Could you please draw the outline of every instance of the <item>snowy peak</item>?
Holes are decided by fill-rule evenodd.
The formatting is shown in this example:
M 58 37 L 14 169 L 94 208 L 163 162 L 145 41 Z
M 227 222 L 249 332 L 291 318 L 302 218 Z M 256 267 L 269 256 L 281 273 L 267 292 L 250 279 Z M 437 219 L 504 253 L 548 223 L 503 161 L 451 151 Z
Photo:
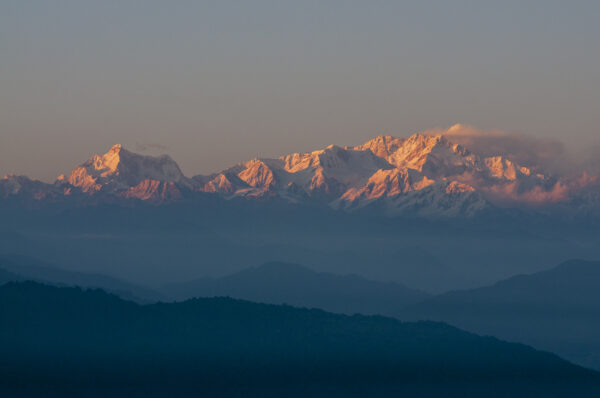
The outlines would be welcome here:
M 105 176 L 111 173 L 115 173 L 118 167 L 121 162 L 121 152 L 127 152 L 122 149 L 122 144 L 117 144 L 112 146 L 108 152 L 102 156 L 94 155 L 90 162 L 95 170 L 99 171 L 102 173 L 101 175 Z
M 334 181 L 338 184 L 351 187 L 364 184 L 370 177 L 374 173 L 380 169 L 389 169 L 393 167 L 384 160 L 367 151 L 330 145 L 324 149 L 308 153 L 296 153 L 289 155 L 283 156 L 279 159 L 283 162 L 283 170 L 292 174 L 310 174 L 310 181 L 309 188 L 321 187 L 328 179 L 329 183 Z
M 376 156 L 363 150 L 351 148 L 344 148 L 334 145 L 330 145 L 324 149 L 315 151 L 308 153 L 295 153 L 280 157 L 284 164 L 283 169 L 290 173 L 294 173 L 308 169 L 312 169 L 321 168 L 326 171 L 339 170 L 347 170 L 351 168 L 357 169 L 358 168 L 373 172 L 380 168 L 390 166 Z
M 210 193 L 216 193 L 228 195 L 234 194 L 237 191 L 242 188 L 248 188 L 247 184 L 239 178 L 236 174 L 224 172 L 216 175 L 207 177 L 201 176 L 197 176 L 193 178 L 194 182 L 196 183 L 199 190 Z
M 273 170 L 264 160 L 258 159 L 254 159 L 242 165 L 245 168 L 236 175 L 251 187 L 260 188 L 267 190 L 278 183 Z
M 389 163 L 367 151 L 362 151 L 332 145 L 323 149 L 307 153 L 295 153 L 283 156 L 277 159 L 256 159 L 240 164 L 214 176 L 209 177 L 197 176 L 192 179 L 200 185 L 199 190 L 207 192 L 218 192 L 231 196 L 254 197 L 268 195 L 275 195 L 294 202 L 304 201 L 310 198 L 320 201 L 332 200 L 342 194 L 350 187 L 362 186 L 377 170 L 394 168 Z
M 95 155 L 87 161 L 74 169 L 64 181 L 73 186 L 80 188 L 83 192 L 92 193 L 106 189 L 118 191 L 134 187 L 147 180 L 162 182 L 185 182 L 185 178 L 176 162 L 167 155 L 155 157 L 136 154 L 126 150 L 118 144 L 111 147 L 109 151 L 102 155 Z
M 494 183 L 518 181 L 522 179 L 541 181 L 547 178 L 542 174 L 533 172 L 532 168 L 517 164 L 505 157 L 500 155 L 484 158 L 461 145 L 452 142 L 452 137 L 447 137 L 443 135 L 429 135 L 418 133 L 404 139 L 382 135 L 354 148 L 361 150 L 367 150 L 384 159 L 390 164 L 398 168 L 405 168 L 418 171 L 430 178 L 437 179 L 455 179 L 462 175 L 468 175 L 482 182 Z
M 369 150 L 375 155 L 384 159 L 395 167 L 412 169 L 426 173 L 431 176 L 440 176 L 444 174 L 457 174 L 469 167 L 473 167 L 477 162 L 477 157 L 471 154 L 463 147 L 450 142 L 442 135 L 433 136 L 417 133 L 406 139 L 395 138 L 388 136 L 380 136 L 354 148 L 364 150 Z
M 376 156 L 390 161 L 392 156 L 403 144 L 405 140 L 401 138 L 398 138 L 390 136 L 386 136 L 382 135 L 368 141 L 361 145 L 354 147 L 354 149 L 359 150 L 369 150 Z
M 538 173 L 534 175 L 531 169 L 526 167 L 520 166 L 509 160 L 500 156 L 496 156 L 494 157 L 489 157 L 484 159 L 484 163 L 489 172 L 491 177 L 502 180 L 514 181 L 520 178 L 533 177 L 544 179 L 543 175 Z
M 415 190 L 420 190 L 434 183 L 434 181 L 427 178 L 414 170 L 403 168 L 397 168 L 385 170 L 381 169 L 374 173 L 362 187 L 349 189 L 340 199 L 346 201 L 353 202 L 359 200 L 370 200 L 385 197 L 390 197 L 406 193 Z

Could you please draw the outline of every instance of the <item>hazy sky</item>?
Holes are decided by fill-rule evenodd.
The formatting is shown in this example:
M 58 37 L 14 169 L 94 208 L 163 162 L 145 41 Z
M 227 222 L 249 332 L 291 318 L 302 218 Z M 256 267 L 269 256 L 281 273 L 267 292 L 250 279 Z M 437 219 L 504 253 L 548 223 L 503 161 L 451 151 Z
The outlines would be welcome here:
M 118 142 L 135 151 L 172 154 L 187 175 L 210 172 L 256 156 L 275 156 L 290 152 L 311 150 L 331 144 L 354 145 L 381 133 L 402 136 L 421 130 L 461 123 L 564 140 L 582 146 L 600 135 L 600 1 L 320 1 L 105 1 L 4 1 L 0 2 L 0 175 L 12 172 L 49 180 Z

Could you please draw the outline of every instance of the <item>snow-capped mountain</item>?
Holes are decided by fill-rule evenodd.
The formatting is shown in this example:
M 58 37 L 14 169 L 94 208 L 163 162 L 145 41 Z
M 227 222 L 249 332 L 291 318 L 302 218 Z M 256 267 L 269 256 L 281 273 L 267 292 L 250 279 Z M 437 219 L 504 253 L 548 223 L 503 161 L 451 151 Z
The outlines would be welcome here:
M 199 189 L 208 192 L 217 192 L 229 197 L 257 197 L 274 196 L 294 202 L 315 201 L 328 204 L 333 208 L 352 211 L 366 207 L 374 203 L 391 215 L 406 214 L 449 216 L 458 214 L 473 215 L 489 207 L 495 196 L 499 196 L 505 188 L 518 191 L 547 186 L 552 179 L 528 167 L 522 166 L 502 156 L 482 157 L 440 135 L 415 134 L 406 139 L 387 136 L 379 136 L 359 146 L 349 147 L 330 146 L 324 149 L 306 153 L 296 153 L 283 156 L 277 159 L 256 159 L 240 164 L 214 176 L 197 176 L 192 179 L 200 184 Z
M 95 155 L 72 171 L 68 177 L 62 175 L 58 177 L 57 184 L 64 186 L 66 194 L 75 189 L 90 195 L 100 192 L 104 194 L 115 194 L 124 198 L 135 198 L 143 200 L 158 199 L 164 200 L 173 199 L 178 199 L 182 196 L 180 190 L 193 187 L 191 181 L 184 176 L 176 162 L 170 157 L 166 155 L 158 157 L 146 156 L 133 153 L 125 149 L 120 145 L 114 145 L 108 152 L 102 155 Z
M 135 154 L 116 144 L 104 155 L 95 155 L 72 171 L 67 177 L 60 175 L 55 184 L 46 184 L 23 177 L 8 176 L 0 181 L 0 195 L 4 198 L 27 195 L 38 200 L 64 197 L 135 199 L 159 203 L 182 200 L 192 197 L 196 193 L 217 195 L 225 199 L 239 198 L 267 200 L 273 198 L 294 203 L 317 203 L 348 212 L 373 206 L 390 215 L 406 215 L 429 217 L 473 216 L 496 205 L 515 206 L 563 202 L 569 199 L 568 188 L 575 186 L 540 170 L 539 165 L 520 165 L 508 154 L 482 156 L 466 147 L 452 142 L 452 136 L 419 134 L 404 138 L 379 136 L 360 145 L 351 147 L 330 146 L 313 152 L 288 154 L 275 159 L 256 158 L 212 175 L 198 175 L 191 178 L 184 176 L 176 162 L 167 155 L 157 157 Z

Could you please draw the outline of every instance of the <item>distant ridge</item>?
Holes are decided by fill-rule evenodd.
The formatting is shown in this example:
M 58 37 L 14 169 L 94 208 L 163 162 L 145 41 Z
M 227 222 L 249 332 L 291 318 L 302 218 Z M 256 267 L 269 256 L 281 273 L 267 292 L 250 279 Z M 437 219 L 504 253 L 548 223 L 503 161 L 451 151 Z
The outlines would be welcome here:
M 483 288 L 445 293 L 409 307 L 397 313 L 400 319 L 413 320 L 423 319 L 447 322 L 467 330 L 532 345 L 537 348 L 551 351 L 582 365 L 600 369 L 600 317 L 600 262 L 591 262 L 579 260 L 571 260 L 549 270 L 527 275 L 518 275 Z
M 330 273 L 316 272 L 300 265 L 277 262 L 271 262 L 216 279 L 207 278 L 183 283 L 164 286 L 164 292 L 178 299 L 186 299 L 194 297 L 210 297 L 225 296 L 258 302 L 276 304 L 286 304 L 300 307 L 319 308 L 333 312 L 351 314 L 357 313 L 393 315 L 399 308 L 413 304 L 430 297 L 428 294 L 394 283 L 373 282 L 355 275 L 335 275 Z
M 124 298 L 140 302 L 154 302 L 164 298 L 160 294 L 150 289 L 126 282 L 109 276 L 65 270 L 33 258 L 17 255 L 4 255 L 0 254 L 0 284 L 12 281 L 23 281 L 28 280 L 60 286 L 78 286 L 88 288 L 100 288 Z

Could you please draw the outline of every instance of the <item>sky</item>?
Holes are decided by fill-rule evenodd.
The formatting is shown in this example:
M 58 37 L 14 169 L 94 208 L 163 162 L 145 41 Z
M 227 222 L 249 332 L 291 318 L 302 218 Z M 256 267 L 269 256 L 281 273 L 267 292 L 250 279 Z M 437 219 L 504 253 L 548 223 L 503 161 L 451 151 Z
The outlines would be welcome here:
M 417 131 L 449 127 L 456 123 L 562 141 L 576 148 L 596 147 L 600 134 L 600 1 L 324 1 L 225 1 L 85 1 L 39 1 L 5 0 L 0 3 L 0 175 L 15 173 L 50 181 L 97 153 L 104 153 L 116 142 L 131 150 L 149 154 L 169 153 L 180 165 L 186 175 L 207 174 L 255 157 L 275 157 L 286 153 L 308 151 L 332 144 L 354 145 L 381 134 L 407 136 Z

